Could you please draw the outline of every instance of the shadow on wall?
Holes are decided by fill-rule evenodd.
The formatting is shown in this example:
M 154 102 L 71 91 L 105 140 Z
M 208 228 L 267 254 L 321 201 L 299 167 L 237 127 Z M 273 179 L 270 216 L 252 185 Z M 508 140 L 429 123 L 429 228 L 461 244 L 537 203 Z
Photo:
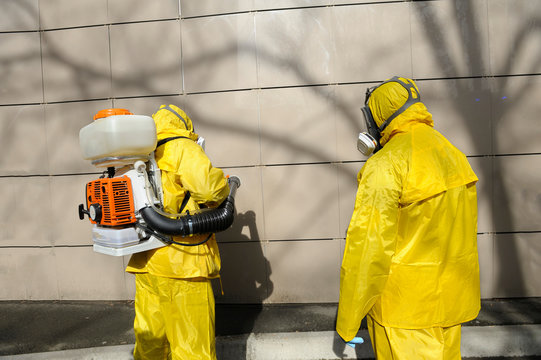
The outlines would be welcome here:
M 473 2 L 462 1 L 454 3 L 454 19 L 456 32 L 463 49 L 463 57 L 452 58 L 451 45 L 445 41 L 450 29 L 439 22 L 433 4 L 429 3 L 414 7 L 427 35 L 427 40 L 432 49 L 432 54 L 442 73 L 450 79 L 460 74 L 458 62 L 454 59 L 465 59 L 469 73 L 476 75 L 489 73 L 488 64 L 484 63 L 481 49 L 485 49 L 479 31 L 479 22 Z M 489 167 L 483 167 L 483 179 L 493 179 L 495 192 L 484 194 L 485 198 L 490 199 L 489 209 L 492 213 L 493 227 L 494 246 L 493 263 L 498 264 L 498 272 L 494 274 L 495 280 L 494 286 L 500 296 L 527 296 L 527 291 L 520 257 L 517 247 L 518 235 L 510 233 L 503 246 L 498 246 L 496 239 L 498 229 L 507 232 L 518 231 L 513 220 L 513 213 L 510 208 L 510 189 L 506 186 L 505 165 L 501 156 L 492 156 L 494 171 Z M 541 18 L 532 14 L 530 19 L 521 19 L 521 27 L 509 44 L 513 44 L 501 69 L 492 69 L 493 74 L 512 74 L 512 69 L 518 58 L 529 57 L 525 52 L 524 45 L 528 37 L 539 36 L 541 32 Z M 486 136 L 492 136 L 493 155 L 504 148 L 495 133 L 501 120 L 515 111 L 517 104 L 501 108 L 501 112 L 489 114 L 493 130 L 486 129 Z M 497 100 L 509 95 L 510 89 L 509 77 L 503 77 L 491 91 L 492 109 Z M 464 123 L 468 128 L 468 133 L 473 137 L 476 125 L 468 112 L 468 108 L 457 103 L 455 108 L 459 110 Z M 513 96 L 517 99 L 528 95 L 533 85 L 531 81 L 526 81 L 521 89 L 513 90 Z M 539 71 L 538 62 L 532 61 L 532 68 L 522 72 L 528 74 L 534 74 Z M 469 90 L 459 85 L 457 91 L 465 93 Z M 471 143 L 478 147 L 479 142 L 472 138 Z M 503 223 L 496 224 L 498 219 L 504 219 Z M 532 333 L 530 341 L 536 341 Z
M 222 262 L 221 279 L 213 282 L 217 302 L 216 309 L 216 336 L 248 334 L 252 333 L 256 322 L 263 308 L 263 301 L 273 293 L 273 284 L 270 278 L 271 270 L 269 262 L 265 257 L 256 224 L 256 213 L 250 210 L 236 215 L 235 220 L 231 228 L 225 232 L 217 234 Z M 244 227 L 248 229 L 248 235 L 243 234 Z M 242 350 L 246 351 L 247 345 L 245 343 Z
M 455 28 L 462 30 L 458 35 L 463 46 L 466 61 L 470 66 L 469 70 L 474 74 L 486 74 L 488 65 L 483 63 L 484 57 L 480 50 L 485 48 L 482 44 L 476 24 L 475 11 L 471 2 L 466 2 L 455 3 L 455 22 L 461 26 Z M 418 11 L 418 15 L 422 20 L 426 34 L 432 34 L 427 38 L 433 50 L 433 54 L 442 71 L 447 77 L 453 77 L 459 73 L 458 64 L 448 55 L 452 53 L 449 44 L 445 42 L 446 37 L 442 26 L 438 21 L 433 7 L 429 4 L 423 7 L 419 6 L 414 8 Z M 518 265 L 519 261 L 516 247 L 510 243 L 505 252 L 499 251 L 495 254 L 499 263 L 514 267 L 506 270 L 515 274 L 515 288 L 518 294 L 524 294 L 525 290 L 524 281 L 522 270 Z M 470 118 L 467 107 L 456 104 L 456 108 L 463 112 L 461 116 L 465 125 L 469 127 L 469 134 L 474 134 L 476 123 L 468 120 Z M 507 207 L 500 207 L 496 210 L 501 213 L 501 218 L 507 219 L 507 229 L 514 229 L 511 210 Z M 492 173 L 488 167 L 482 178 L 489 179 L 493 178 L 496 184 L 504 182 L 503 173 L 499 171 Z M 492 98 L 499 99 L 502 95 L 507 93 L 507 81 L 505 81 L 500 88 L 493 89 Z M 499 203 L 508 204 L 509 195 L 505 186 L 500 186 L 501 191 L 495 195 L 500 198 Z M 505 277 L 499 274 L 496 283 L 497 287 L 505 287 Z M 497 73 L 509 74 L 511 70 L 511 62 L 507 62 L 504 69 Z M 484 194 L 491 202 L 490 210 L 495 211 L 494 197 L 489 194 Z M 496 129 L 497 120 L 502 118 L 504 114 L 495 114 L 491 121 Z M 492 147 L 496 152 L 499 148 L 498 137 L 493 137 Z M 522 43 L 525 30 L 521 30 L 515 44 Z M 520 97 L 528 93 L 529 86 L 514 95 Z M 495 167 L 499 168 L 500 158 L 494 157 Z M 459 84 L 458 92 L 468 92 L 466 88 L 461 89 Z M 470 142 L 476 146 L 480 143 L 474 139 Z M 490 129 L 487 129 L 487 137 L 490 133 Z M 513 111 L 510 106 L 507 111 Z
M 217 296 L 217 303 L 261 303 L 273 293 L 273 284 L 270 278 L 271 270 L 269 261 L 265 258 L 256 223 L 256 215 L 254 211 L 250 210 L 243 213 L 236 214 L 234 223 L 226 232 L 217 234 L 222 262 L 221 281 L 216 285 L 217 295 L 223 290 L 223 295 Z M 248 229 L 248 235 L 243 234 L 244 227 Z

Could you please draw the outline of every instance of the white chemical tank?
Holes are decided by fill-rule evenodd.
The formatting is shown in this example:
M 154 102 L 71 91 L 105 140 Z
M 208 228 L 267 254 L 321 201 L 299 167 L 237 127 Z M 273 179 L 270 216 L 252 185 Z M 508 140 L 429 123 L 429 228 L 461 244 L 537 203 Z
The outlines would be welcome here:
M 149 116 L 139 115 L 135 115 L 125 109 L 108 109 L 99 111 L 94 117 L 94 121 L 80 130 L 79 137 L 80 146 L 84 160 L 91 160 L 94 165 L 98 167 L 116 167 L 131 164 L 138 159 L 145 160 L 155 150 L 157 140 L 154 120 Z

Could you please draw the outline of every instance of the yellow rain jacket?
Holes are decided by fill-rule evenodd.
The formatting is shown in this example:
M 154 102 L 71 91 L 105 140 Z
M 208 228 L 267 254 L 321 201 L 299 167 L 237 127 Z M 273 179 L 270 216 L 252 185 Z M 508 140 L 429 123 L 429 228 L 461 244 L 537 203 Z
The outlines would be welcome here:
M 358 174 L 358 188 L 354 210 L 348 229 L 341 271 L 340 296 L 336 330 L 344 340 L 349 341 L 356 335 L 362 320 L 368 313 L 373 320 L 384 326 L 406 329 L 422 329 L 434 327 L 449 327 L 474 319 L 480 310 L 480 286 L 476 235 L 477 227 L 476 177 L 465 156 L 433 128 L 432 117 L 422 102 L 412 105 L 392 121 L 382 133 L 381 143 L 384 147 L 369 159 Z M 378 127 L 407 100 L 407 91 L 397 83 L 390 82 L 375 90 L 368 103 Z
M 173 105 L 163 105 L 153 116 L 156 124 L 158 141 L 172 137 L 183 136 L 168 142 L 156 149 L 155 158 L 161 173 L 165 212 L 178 213 L 185 196 L 189 190 L 190 197 L 184 210 L 192 213 L 202 205 L 214 207 L 220 204 L 229 195 L 229 188 L 228 183 L 221 169 L 214 168 L 201 147 L 196 143 L 198 136 L 194 131 L 191 119 L 179 108 Z M 149 273 L 153 275 L 172 278 L 216 278 L 219 274 L 221 263 L 217 244 L 213 234 L 208 242 L 198 246 L 190 246 L 170 245 L 154 250 L 134 254 L 131 258 L 126 271 L 133 273 Z M 203 241 L 209 235 L 203 234 L 189 237 L 173 237 L 175 241 L 183 243 L 197 243 Z

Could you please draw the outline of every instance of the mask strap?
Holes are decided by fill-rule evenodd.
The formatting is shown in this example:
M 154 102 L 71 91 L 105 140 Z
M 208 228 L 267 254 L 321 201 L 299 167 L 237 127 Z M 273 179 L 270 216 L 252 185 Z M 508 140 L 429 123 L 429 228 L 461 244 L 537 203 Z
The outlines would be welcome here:
M 368 105 L 368 101 L 370 97 L 371 96 L 373 91 L 386 82 L 383 83 L 379 85 L 374 86 L 367 88 L 365 95 L 365 105 Z
M 167 105 L 163 107 L 159 110 L 164 109 L 169 111 L 178 117 L 184 124 L 186 128 L 186 130 L 190 131 L 190 130 L 187 123 L 185 119 L 173 109 L 168 105 Z
M 378 128 L 381 133 L 389 124 L 392 120 L 404 112 L 408 108 L 412 105 L 420 101 L 420 97 L 419 93 L 414 84 L 410 83 L 406 83 L 402 81 L 396 76 L 391 79 L 381 84 L 380 86 L 386 83 L 391 82 L 396 82 L 403 86 L 408 92 L 408 98 L 406 102 L 394 113 Z M 417 96 L 415 99 L 413 96 L 412 90 L 413 88 Z

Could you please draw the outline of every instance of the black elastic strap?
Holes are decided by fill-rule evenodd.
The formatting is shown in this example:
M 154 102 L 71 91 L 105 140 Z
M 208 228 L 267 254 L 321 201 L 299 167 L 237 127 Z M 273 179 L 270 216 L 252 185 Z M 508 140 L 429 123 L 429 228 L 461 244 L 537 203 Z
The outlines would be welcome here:
M 179 212 L 179 213 L 183 213 L 182 212 L 186 206 L 191 196 L 191 193 L 188 191 L 187 191 L 185 196 L 180 207 Z
M 172 140 L 178 139 L 181 138 L 189 139 L 192 140 L 188 137 L 184 136 L 175 136 L 177 137 L 173 137 L 165 138 L 157 142 L 157 144 L 156 148 Z

